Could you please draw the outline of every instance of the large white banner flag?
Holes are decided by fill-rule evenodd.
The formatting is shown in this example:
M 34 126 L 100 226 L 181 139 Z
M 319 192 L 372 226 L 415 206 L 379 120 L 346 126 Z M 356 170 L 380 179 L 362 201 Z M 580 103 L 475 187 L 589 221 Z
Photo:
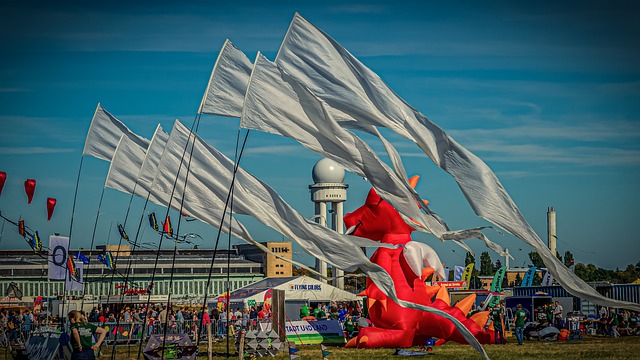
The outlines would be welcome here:
M 276 64 L 309 87 L 312 92 L 327 103 L 330 107 L 367 126 L 380 126 L 388 128 L 402 136 L 415 142 L 434 163 L 454 178 L 476 214 L 509 232 L 534 248 L 540 255 L 554 278 L 572 295 L 607 306 L 640 310 L 640 304 L 612 299 L 603 296 L 575 275 L 555 257 L 527 222 L 494 173 L 482 160 L 459 144 L 439 127 L 393 92 L 381 78 L 363 64 L 337 42 L 298 14 L 295 15 L 276 58 Z
M 181 174 L 166 172 L 156 172 L 169 137 L 158 124 L 158 126 L 147 151 L 125 136 L 121 138 L 112 159 L 105 186 L 144 198 L 156 204 L 167 207 L 169 203 L 170 194 L 150 190 L 156 176 L 166 177 L 167 181 L 171 181 Z M 326 277 L 305 265 L 291 259 L 287 259 L 254 240 L 242 223 L 228 213 L 224 216 L 224 202 L 216 202 L 214 206 L 202 207 L 193 202 L 182 202 L 182 195 L 175 191 L 171 204 L 171 208 L 188 213 L 192 217 L 220 229 L 223 233 L 228 233 L 253 245 L 265 252 L 273 255 L 280 259 L 294 264 L 326 279 Z M 184 167 L 180 171 L 176 167 L 175 171 L 181 173 L 183 178 L 187 172 Z M 168 155 L 164 161 L 171 161 Z
M 253 65 L 247 56 L 237 48 L 227 39 L 224 44 L 219 54 L 211 74 L 209 82 L 201 103 L 199 113 L 220 115 L 234 117 L 240 117 L 247 85 L 251 71 Z
M 61 236 L 49 236 L 49 255 L 48 280 L 66 280 L 68 271 L 67 268 L 67 259 L 69 251 L 69 238 Z
M 83 150 L 83 155 L 89 155 L 103 160 L 110 161 L 121 136 L 125 135 L 142 147 L 146 148 L 150 141 L 135 134 L 126 126 L 98 104 L 91 123 L 85 142 L 85 146 Z

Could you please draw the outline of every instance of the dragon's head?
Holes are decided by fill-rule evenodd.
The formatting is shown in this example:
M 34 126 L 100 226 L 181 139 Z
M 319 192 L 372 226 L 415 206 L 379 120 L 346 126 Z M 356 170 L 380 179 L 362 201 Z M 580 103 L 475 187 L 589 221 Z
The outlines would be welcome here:
M 369 192 L 364 205 L 353 211 L 345 215 L 344 222 L 347 228 L 351 229 L 350 234 L 378 241 L 388 234 L 409 234 L 416 229 L 407 224 L 396 210 L 387 202 L 378 195 L 376 191 L 372 188 Z M 409 181 L 413 188 L 417 183 L 419 177 L 413 176 Z

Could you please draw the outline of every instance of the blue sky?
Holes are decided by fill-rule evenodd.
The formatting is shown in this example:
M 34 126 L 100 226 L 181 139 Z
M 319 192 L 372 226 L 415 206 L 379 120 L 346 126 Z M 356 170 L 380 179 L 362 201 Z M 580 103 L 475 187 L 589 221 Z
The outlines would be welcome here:
M 640 243 L 636 229 L 640 199 L 640 45 L 637 39 L 640 7 L 631 1 L 595 2 L 478 3 L 470 1 L 451 5 L 440 2 L 380 2 L 306 1 L 297 6 L 278 2 L 190 2 L 188 6 L 164 2 L 51 3 L 27 1 L 0 6 L 0 169 L 9 175 L 0 200 L 0 211 L 12 220 L 21 216 L 44 236 L 56 232 L 68 235 L 75 185 L 84 139 L 98 101 L 139 135 L 150 138 L 158 122 L 168 129 L 176 117 L 189 125 L 193 120 L 218 52 L 227 37 L 253 59 L 258 50 L 273 59 L 295 10 L 328 33 L 385 80 L 399 94 L 465 146 L 487 162 L 541 238 L 546 240 L 546 209 L 555 206 L 558 220 L 558 250 L 571 250 L 577 260 L 610 268 L 640 261 Z M 252 132 L 242 166 L 272 186 L 305 217 L 314 215 L 307 188 L 312 166 L 320 158 L 293 142 L 280 137 Z M 393 134 L 385 133 L 402 154 L 408 171 L 424 177 L 417 189 L 454 230 L 488 224 L 473 214 L 451 177 L 436 167 L 418 148 Z M 100 194 L 109 164 L 90 157 L 84 159 L 73 226 L 72 247 L 89 247 Z M 123 221 L 130 197 L 107 188 L 97 229 L 96 244 L 116 243 L 115 224 Z M 238 119 L 203 116 L 199 134 L 229 156 L 233 156 Z M 510 249 L 516 258 L 512 265 L 528 264 L 529 247 L 510 236 L 489 230 L 486 235 Z M 414 237 L 433 246 L 447 265 L 462 264 L 462 249 L 421 234 Z M 370 186 L 363 179 L 348 174 L 349 196 L 345 209 L 351 211 L 361 204 Z M 200 247 L 210 247 L 217 233 L 210 227 L 190 221 L 180 232 L 196 232 L 204 237 Z M 280 240 L 282 236 L 249 219 L 241 219 L 259 241 Z M 28 248 L 15 229 L 6 224 L 0 248 Z M 29 177 L 38 181 L 34 202 L 27 206 L 22 183 Z M 59 199 L 53 220 L 47 223 L 45 205 L 47 196 Z M 143 203 L 138 199 L 132 203 L 130 223 L 138 225 Z M 144 241 L 157 242 L 158 238 L 144 227 Z M 470 241 L 477 254 L 486 249 L 479 241 Z M 297 253 L 300 260 L 309 261 L 309 257 Z M 150 207 L 163 215 L 163 209 Z

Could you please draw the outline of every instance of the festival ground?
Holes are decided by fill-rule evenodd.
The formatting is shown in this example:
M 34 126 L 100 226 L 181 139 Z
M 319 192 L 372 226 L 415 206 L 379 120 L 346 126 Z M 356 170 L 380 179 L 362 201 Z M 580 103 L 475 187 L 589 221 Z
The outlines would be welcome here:
M 490 358 L 494 360 L 529 359 L 556 359 L 560 360 L 575 359 L 640 359 L 640 336 L 623 337 L 616 339 L 599 336 L 588 336 L 580 340 L 561 342 L 540 341 L 534 340 L 525 342 L 524 346 L 518 346 L 514 337 L 510 339 L 509 343 L 503 346 L 499 345 L 488 345 L 484 347 Z M 377 360 L 392 359 L 397 360 L 406 356 L 393 355 L 395 349 L 350 349 L 335 347 L 327 348 L 332 353 L 328 356 L 328 360 Z M 482 359 L 482 356 L 470 347 L 453 343 L 449 343 L 435 348 L 429 357 L 445 359 L 466 360 Z M 299 355 L 301 360 L 322 359 L 319 346 L 300 347 Z M 118 346 L 116 359 L 121 360 L 137 359 L 137 347 Z M 226 342 L 214 342 L 214 351 L 220 353 L 226 352 Z M 98 359 L 110 359 L 111 348 L 103 347 L 103 355 Z M 0 348 L 0 359 L 12 359 L 6 353 L 6 348 Z M 281 353 L 273 359 L 289 359 L 288 353 Z M 206 345 L 202 344 L 200 348 L 203 354 L 206 350 Z M 233 343 L 229 343 L 233 354 L 235 350 Z M 198 359 L 207 359 L 207 356 L 199 356 Z M 409 359 L 421 358 L 419 357 L 405 357 Z M 218 356 L 213 359 L 227 358 Z M 229 359 L 238 359 L 237 355 Z M 419 350 L 417 347 L 410 350 Z

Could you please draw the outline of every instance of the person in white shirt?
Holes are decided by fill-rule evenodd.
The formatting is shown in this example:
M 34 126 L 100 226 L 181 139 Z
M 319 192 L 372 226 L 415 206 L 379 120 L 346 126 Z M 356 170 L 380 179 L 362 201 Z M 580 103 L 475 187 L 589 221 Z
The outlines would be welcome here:
M 556 326 L 556 328 L 561 329 L 563 326 L 563 308 L 559 303 L 558 301 L 555 302 L 554 313 L 554 322 Z

